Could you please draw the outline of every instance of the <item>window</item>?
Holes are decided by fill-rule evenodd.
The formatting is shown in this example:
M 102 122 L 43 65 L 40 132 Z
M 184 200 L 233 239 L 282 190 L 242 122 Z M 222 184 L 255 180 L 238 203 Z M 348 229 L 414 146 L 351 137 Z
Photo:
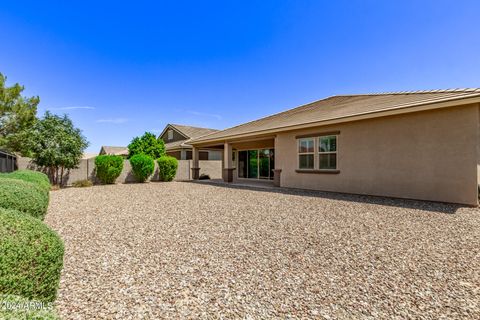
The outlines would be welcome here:
M 318 149 L 319 157 L 318 161 L 320 170 L 333 170 L 337 169 L 337 136 L 333 135 L 329 136 L 322 136 L 318 138 Z
M 314 138 L 303 138 L 298 140 L 298 154 L 299 158 L 298 159 L 299 169 L 314 169 Z
M 173 130 L 169 129 L 167 133 L 168 135 L 168 140 L 173 140 Z

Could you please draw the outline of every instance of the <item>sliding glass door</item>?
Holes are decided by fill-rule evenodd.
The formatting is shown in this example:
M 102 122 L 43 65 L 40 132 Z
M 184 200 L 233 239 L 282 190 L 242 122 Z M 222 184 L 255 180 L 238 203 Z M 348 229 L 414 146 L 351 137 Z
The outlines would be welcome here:
M 249 150 L 248 153 L 248 178 L 258 178 L 258 150 Z
M 273 179 L 274 159 L 274 149 L 260 149 L 258 150 L 246 150 L 238 152 L 238 166 L 237 164 L 239 178 L 262 179 Z

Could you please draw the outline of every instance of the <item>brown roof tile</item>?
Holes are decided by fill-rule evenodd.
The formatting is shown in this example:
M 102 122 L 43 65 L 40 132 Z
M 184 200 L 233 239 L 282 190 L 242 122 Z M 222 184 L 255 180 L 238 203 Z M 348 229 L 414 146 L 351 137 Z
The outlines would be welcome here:
M 452 90 L 442 90 L 367 94 L 345 95 L 339 95 L 326 98 L 282 112 L 220 131 L 216 132 L 189 142 L 197 143 L 217 140 L 254 133 L 271 130 L 280 130 L 293 126 L 345 118 L 391 110 L 418 106 L 422 105 L 473 97 L 480 97 L 480 89 L 454 89 Z

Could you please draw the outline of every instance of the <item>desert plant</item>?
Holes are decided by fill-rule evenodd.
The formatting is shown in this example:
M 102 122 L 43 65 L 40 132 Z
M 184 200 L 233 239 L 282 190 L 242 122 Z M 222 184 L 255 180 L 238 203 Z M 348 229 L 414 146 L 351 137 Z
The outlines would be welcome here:
M 0 293 L 10 295 L 16 295 L 31 299 L 48 302 L 54 301 L 58 290 L 61 271 L 63 264 L 64 246 L 62 241 L 57 234 L 41 221 L 21 212 L 14 210 L 0 208 Z
M 0 180 L 0 208 L 13 209 L 26 213 L 34 217 L 42 220 L 47 212 L 48 204 L 49 201 L 48 194 L 43 187 L 33 183 L 24 181 L 18 179 L 2 178 Z
M 73 182 L 72 185 L 74 187 L 80 188 L 83 187 L 89 187 L 93 186 L 93 184 L 90 180 L 86 179 L 85 180 L 81 180 Z
M 148 155 L 154 159 L 158 158 L 165 155 L 165 148 L 163 139 L 158 139 L 154 134 L 149 132 L 145 132 L 143 136 L 139 137 L 135 137 L 128 146 L 128 152 L 129 150 L 128 159 L 135 155 L 140 154 Z
M 169 156 L 164 156 L 157 159 L 157 161 L 159 169 L 159 174 L 160 180 L 165 181 L 171 181 L 175 178 L 178 166 L 178 161 L 176 158 Z
M 49 179 L 47 175 L 41 172 L 29 170 L 18 170 L 7 174 L 6 177 L 14 179 L 18 179 L 29 182 L 35 183 L 39 185 L 49 191 L 51 187 Z
M 113 155 L 100 155 L 95 158 L 95 162 L 96 174 L 97 178 L 104 184 L 111 184 L 115 183 L 116 178 L 120 175 L 123 169 L 123 159 L 121 156 Z
M 144 182 L 153 174 L 155 165 L 153 159 L 149 156 L 143 154 L 139 154 L 131 157 L 130 162 L 132 169 L 133 174 L 138 182 Z

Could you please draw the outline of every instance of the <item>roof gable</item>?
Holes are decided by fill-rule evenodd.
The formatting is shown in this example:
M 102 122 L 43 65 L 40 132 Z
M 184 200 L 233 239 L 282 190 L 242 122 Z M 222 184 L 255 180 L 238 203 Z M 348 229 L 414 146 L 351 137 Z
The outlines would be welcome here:
M 167 133 L 168 129 L 172 129 L 174 130 L 185 138 L 185 140 L 197 138 L 216 132 L 220 131 L 216 129 L 198 127 L 182 125 L 174 124 L 168 124 L 159 136 L 159 138 L 164 138 L 164 137 Z M 164 139 L 164 141 L 168 141 L 168 139 Z

